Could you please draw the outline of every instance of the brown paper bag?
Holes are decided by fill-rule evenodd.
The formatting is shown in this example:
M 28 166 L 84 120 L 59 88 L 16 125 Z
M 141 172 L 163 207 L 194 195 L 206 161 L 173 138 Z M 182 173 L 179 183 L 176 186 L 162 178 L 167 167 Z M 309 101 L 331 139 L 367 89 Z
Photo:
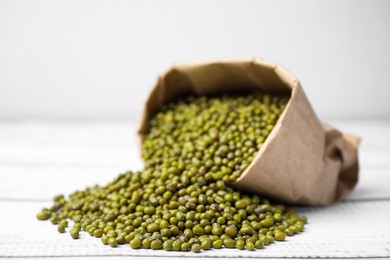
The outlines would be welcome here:
M 191 64 L 185 64 L 175 65 L 161 76 L 151 92 L 144 106 L 139 126 L 138 134 L 142 143 L 143 137 L 148 131 L 148 122 L 162 105 L 174 100 L 180 96 L 189 94 L 202 95 L 242 91 L 265 92 L 271 94 L 283 94 L 290 95 L 290 99 L 285 109 L 274 128 L 253 161 L 232 186 L 244 190 L 253 192 L 285 202 L 308 205 L 325 205 L 339 201 L 349 193 L 356 185 L 358 178 L 358 162 L 357 149 L 360 141 L 358 137 L 345 134 L 329 126 L 322 125 L 315 114 L 298 80 L 279 65 L 256 59 Z

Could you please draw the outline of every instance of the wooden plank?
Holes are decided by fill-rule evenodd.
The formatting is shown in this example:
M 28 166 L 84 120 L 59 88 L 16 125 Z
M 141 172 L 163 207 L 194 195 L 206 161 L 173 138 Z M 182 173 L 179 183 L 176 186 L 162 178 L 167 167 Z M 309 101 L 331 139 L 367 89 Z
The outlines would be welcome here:
M 233 250 L 210 251 L 199 254 L 141 250 L 132 250 L 126 245 L 114 249 L 100 245 L 100 240 L 91 238 L 85 234 L 77 241 L 71 239 L 68 234 L 61 235 L 47 222 L 39 222 L 35 220 L 35 213 L 42 207 L 50 205 L 50 198 L 59 193 L 69 194 L 75 190 L 96 184 L 104 185 L 126 169 L 141 169 L 142 165 L 134 136 L 135 124 L 123 122 L 48 123 L 44 122 L 16 122 L 0 123 L 0 223 L 2 227 L 0 234 L 0 257 L 35 257 L 78 258 L 88 256 L 89 259 L 118 256 L 135 256 L 139 258 L 152 257 L 158 258 L 169 257 L 174 259 L 200 257 L 221 258 L 246 258 L 263 257 L 267 258 L 290 257 L 304 258 L 309 257 L 390 257 L 390 226 L 385 224 L 390 216 L 390 192 L 387 185 L 390 181 L 390 122 L 338 122 L 334 124 L 341 129 L 362 135 L 363 140 L 360 152 L 361 164 L 360 181 L 355 191 L 343 202 L 334 206 L 326 207 L 298 208 L 299 212 L 308 215 L 310 222 L 306 232 L 295 237 L 288 238 L 288 242 L 278 243 L 264 250 L 253 252 Z
M 309 221 L 306 231 L 298 235 L 289 238 L 284 242 L 277 242 L 263 249 L 254 252 L 235 250 L 210 250 L 197 255 L 190 252 L 171 252 L 147 250 L 133 250 L 127 245 L 122 245 L 117 248 L 112 248 L 102 245 L 99 239 L 93 238 L 83 232 L 80 239 L 74 241 L 68 233 L 60 234 L 56 231 L 56 227 L 52 225 L 47 221 L 43 222 L 35 220 L 35 214 L 42 207 L 47 206 L 47 203 L 37 202 L 18 202 L 0 201 L 1 222 L 2 226 L 0 236 L 0 257 L 72 257 L 127 256 L 186 257 L 222 257 L 229 258 L 246 257 L 251 258 L 266 257 L 297 257 L 301 258 L 314 257 L 350 257 L 390 257 L 390 225 L 385 225 L 390 215 L 390 200 L 386 201 L 354 202 L 345 202 L 329 207 L 297 208 L 298 212 L 308 215 Z
M 142 169 L 142 163 L 134 136 L 135 124 L 120 122 L 60 123 L 32 122 L 19 123 L 0 123 L 0 176 L 3 181 L 0 182 L 0 198 L 43 200 L 48 200 L 58 192 L 68 194 L 76 189 L 81 189 L 91 185 L 98 184 L 103 185 L 112 179 L 119 173 L 130 169 L 134 170 Z M 360 150 L 361 167 L 359 184 L 355 192 L 350 195 L 349 199 L 381 199 L 390 197 L 390 191 L 382 184 L 389 181 L 390 171 L 390 142 L 386 144 L 386 140 L 390 138 L 390 124 L 384 123 L 371 124 L 361 123 L 345 124 L 349 127 L 366 134 Z M 381 135 L 385 141 L 381 143 Z

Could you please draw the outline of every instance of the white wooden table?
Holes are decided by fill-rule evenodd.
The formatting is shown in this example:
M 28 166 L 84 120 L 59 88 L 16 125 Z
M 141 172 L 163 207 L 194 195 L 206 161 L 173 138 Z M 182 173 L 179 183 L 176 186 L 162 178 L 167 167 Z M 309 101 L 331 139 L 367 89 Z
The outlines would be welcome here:
M 51 205 L 51 198 L 58 193 L 68 194 L 72 191 L 96 184 L 105 184 L 121 172 L 131 169 L 142 169 L 142 163 L 139 157 L 135 137 L 135 128 L 133 123 L 112 121 L 102 122 L 63 122 L 16 121 L 12 122 L 0 122 L 0 257 L 25 258 L 42 258 L 71 259 L 88 257 L 88 259 L 134 256 L 138 259 L 167 257 L 188 259 L 202 257 L 221 258 L 310 258 L 314 257 L 327 258 L 390 258 L 390 121 L 332 122 L 339 128 L 363 137 L 360 153 L 361 170 L 359 183 L 355 191 L 342 202 L 331 207 L 298 208 L 299 212 L 308 216 L 309 222 L 305 232 L 293 237 L 288 237 L 287 241 L 275 243 L 265 249 L 251 252 L 232 249 L 207 251 L 200 254 L 144 250 L 133 250 L 125 244 L 116 248 L 104 247 L 99 240 L 90 237 L 84 233 L 79 240 L 72 240 L 68 234 L 59 234 L 51 223 L 37 221 L 34 216 L 43 207 Z

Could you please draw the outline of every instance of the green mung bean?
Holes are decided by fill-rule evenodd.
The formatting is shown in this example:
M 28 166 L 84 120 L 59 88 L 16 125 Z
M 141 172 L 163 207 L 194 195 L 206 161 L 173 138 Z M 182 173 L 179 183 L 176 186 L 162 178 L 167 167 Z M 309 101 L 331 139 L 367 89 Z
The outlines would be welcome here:
M 71 228 L 69 231 L 70 234 L 73 239 L 77 239 L 79 236 L 79 230 L 75 228 Z
M 293 210 L 281 205 L 271 204 L 266 198 L 236 190 L 230 187 L 230 183 L 235 181 L 249 165 L 266 140 L 286 106 L 288 98 L 256 94 L 248 95 L 186 97 L 165 105 L 150 119 L 148 132 L 144 137 L 141 152 L 146 167 L 141 171 L 130 171 L 119 175 L 111 182 L 104 186 L 94 186 L 71 194 L 66 199 L 62 194 L 55 197 L 53 206 L 44 209 L 36 215 L 38 220 L 49 220 L 57 225 L 58 232 L 64 233 L 69 221 L 73 221 L 74 225 L 69 231 L 72 238 L 79 238 L 79 231 L 84 231 L 112 247 L 127 243 L 134 249 L 143 248 L 198 252 L 209 249 L 234 248 L 251 250 L 260 249 L 274 241 L 283 241 L 287 237 L 302 232 L 307 221 L 306 217 L 297 215 Z

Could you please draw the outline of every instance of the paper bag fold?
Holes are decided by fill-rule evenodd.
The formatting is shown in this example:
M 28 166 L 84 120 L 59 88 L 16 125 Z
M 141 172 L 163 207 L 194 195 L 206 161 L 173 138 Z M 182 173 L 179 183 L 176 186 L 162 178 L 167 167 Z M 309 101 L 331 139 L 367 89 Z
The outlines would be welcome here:
M 206 95 L 215 94 L 259 92 L 278 95 L 289 95 L 290 99 L 285 109 L 272 131 L 255 157 L 253 161 L 232 186 L 242 190 L 254 192 L 280 201 L 305 205 L 326 205 L 339 201 L 349 193 L 356 185 L 358 178 L 358 157 L 357 152 L 360 139 L 354 136 L 345 134 L 329 126 L 321 124 L 314 112 L 298 80 L 279 65 L 258 59 L 240 60 L 176 65 L 160 76 L 156 84 L 149 95 L 142 112 L 138 130 L 138 135 L 141 142 L 148 131 L 148 123 L 161 106 L 184 95 Z

